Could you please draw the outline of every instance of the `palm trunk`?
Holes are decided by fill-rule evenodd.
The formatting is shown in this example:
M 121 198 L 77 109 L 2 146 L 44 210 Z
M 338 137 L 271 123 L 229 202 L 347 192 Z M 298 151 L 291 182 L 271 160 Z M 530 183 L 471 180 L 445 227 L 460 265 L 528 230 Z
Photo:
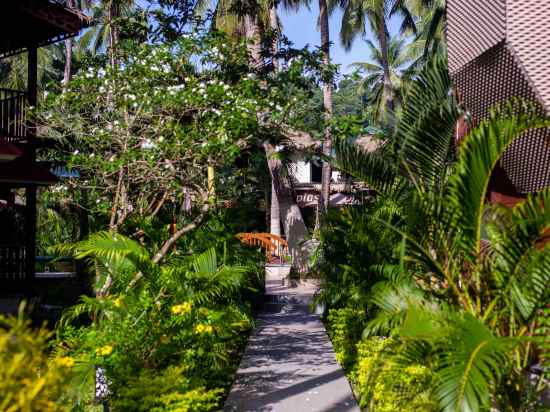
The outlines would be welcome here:
M 282 221 L 292 260 L 293 266 L 300 271 L 304 271 L 307 268 L 310 251 L 303 243 L 308 238 L 308 231 L 299 208 L 295 201 L 289 180 L 279 178 L 281 175 L 280 170 L 282 166 L 280 160 L 272 158 L 276 148 L 267 142 L 264 142 L 264 148 L 272 181 L 272 189 L 274 189 L 276 196 L 271 198 L 276 200 L 274 207 L 275 213 L 279 212 L 279 221 Z M 249 49 L 252 65 L 255 67 L 260 67 L 262 63 L 260 30 L 258 25 L 256 16 L 245 16 L 244 22 L 246 35 L 249 41 Z
M 394 105 L 393 86 L 391 80 L 391 75 L 389 65 L 388 51 L 388 47 L 387 28 L 383 14 L 379 19 L 377 26 L 377 34 L 382 56 L 382 64 L 384 76 L 384 94 L 386 101 L 386 109 L 390 112 L 394 112 Z
M 249 42 L 249 50 L 252 64 L 256 69 L 262 65 L 261 46 L 261 42 L 260 31 L 258 24 L 256 20 L 256 16 L 246 15 L 244 18 L 244 23 L 245 35 Z
M 269 11 L 270 23 L 270 28 L 272 32 L 272 51 L 271 49 L 272 57 L 272 62 L 274 71 L 278 71 L 278 61 L 276 57 L 278 50 L 279 30 L 279 26 L 277 10 L 277 2 L 274 2 L 271 6 Z
M 323 101 L 326 124 L 324 133 L 323 152 L 324 156 L 330 156 L 332 149 L 332 137 L 329 123 L 332 116 L 332 79 L 326 79 L 323 89 Z M 328 9 L 326 0 L 319 0 L 321 40 L 321 48 L 323 55 L 323 62 L 325 66 L 330 66 L 330 43 L 329 28 Z M 332 170 L 329 162 L 323 161 L 322 172 L 321 194 L 319 198 L 319 212 L 324 213 L 328 210 L 330 197 L 330 185 Z
M 276 191 L 274 183 L 272 182 L 271 189 L 271 193 L 270 216 L 270 233 L 276 235 L 281 236 L 281 223 L 279 202 Z
M 65 64 L 64 69 L 63 86 L 64 90 L 71 79 L 72 63 L 72 40 L 73 39 L 69 38 L 65 40 Z M 75 8 L 74 0 L 66 0 L 66 4 L 68 8 Z
M 119 7 L 118 0 L 110 0 L 108 7 L 109 33 L 109 50 L 111 66 L 114 68 L 117 64 L 117 47 L 119 38 L 118 25 L 117 19 L 118 19 L 120 13 Z
M 268 166 L 271 176 L 278 203 L 278 209 L 282 218 L 283 225 L 291 256 L 293 266 L 300 271 L 305 271 L 308 265 L 308 261 L 311 251 L 304 243 L 308 236 L 308 231 L 303 219 L 300 209 L 295 201 L 289 181 L 281 178 L 281 169 L 282 165 L 280 160 L 274 158 L 275 148 L 268 143 L 264 143 L 264 147 L 268 161 Z
M 270 233 L 276 235 L 281 236 L 281 222 L 279 201 L 277 195 L 274 182 L 272 180 L 271 189 L 270 220 Z M 278 49 L 278 25 L 277 4 L 275 1 L 270 8 L 270 27 L 273 36 L 272 43 L 272 62 L 274 72 L 278 71 L 278 62 L 275 56 L 276 56 Z

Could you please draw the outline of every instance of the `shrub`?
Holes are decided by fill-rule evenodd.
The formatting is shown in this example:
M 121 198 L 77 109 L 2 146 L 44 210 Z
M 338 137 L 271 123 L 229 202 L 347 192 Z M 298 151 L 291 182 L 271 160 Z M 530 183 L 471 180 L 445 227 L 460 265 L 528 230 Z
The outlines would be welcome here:
M 327 318 L 327 329 L 335 351 L 337 361 L 342 365 L 345 370 L 351 370 L 356 361 L 357 349 L 357 343 L 361 338 L 362 332 L 365 325 L 366 319 L 364 311 L 350 308 L 345 308 L 341 309 L 331 309 Z
M 29 321 L 21 315 L 17 318 L 0 315 L 0 411 L 16 412 L 21 411 L 59 412 L 69 410 L 59 402 L 61 398 L 65 379 L 70 368 L 74 362 L 72 358 L 62 357 L 50 359 L 46 353 L 47 342 L 52 334 L 44 328 L 32 329 Z
M 397 361 L 396 357 L 398 353 L 399 344 L 395 338 L 387 338 L 375 337 L 362 340 L 357 346 L 357 365 L 352 374 L 352 380 L 359 398 L 360 406 L 372 412 L 393 412 L 398 411 L 402 412 L 423 411 L 428 412 L 436 409 L 435 404 L 431 399 L 429 389 L 431 385 L 431 372 L 427 367 L 418 364 L 404 365 Z
M 129 378 L 126 382 L 126 386 L 120 388 L 112 400 L 113 410 L 125 411 L 146 412 L 176 411 L 180 412 L 195 411 L 208 411 L 215 410 L 219 405 L 220 399 L 223 394 L 223 389 L 216 389 L 208 390 L 203 387 L 193 389 L 186 372 L 186 366 L 171 366 L 161 371 L 155 370 L 142 370 L 137 376 Z

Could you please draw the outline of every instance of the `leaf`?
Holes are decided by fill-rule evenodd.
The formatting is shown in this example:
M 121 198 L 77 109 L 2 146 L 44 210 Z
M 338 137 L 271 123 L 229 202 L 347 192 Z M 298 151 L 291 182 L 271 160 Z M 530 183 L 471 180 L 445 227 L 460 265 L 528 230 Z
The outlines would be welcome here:
M 495 337 L 489 329 L 479 320 L 469 314 L 453 316 L 452 330 L 447 338 L 448 344 L 442 347 L 438 356 L 438 366 L 436 370 L 438 381 L 435 392 L 443 411 L 475 412 L 489 405 L 492 384 L 497 381 L 504 366 L 509 360 L 507 354 L 515 344 L 515 341 L 508 338 Z
M 541 117 L 537 115 L 535 106 L 519 99 L 514 99 L 509 102 L 492 110 L 489 118 L 481 122 L 479 126 L 471 131 L 462 145 L 456 167 L 456 172 L 449 178 L 449 192 L 447 196 L 447 203 L 453 207 L 455 215 L 454 225 L 460 228 L 464 236 L 461 243 L 462 249 L 469 260 L 474 261 L 479 255 L 480 249 L 482 216 L 488 184 L 493 170 L 502 155 L 512 142 L 523 134 L 526 130 L 541 128 L 550 126 L 550 119 Z

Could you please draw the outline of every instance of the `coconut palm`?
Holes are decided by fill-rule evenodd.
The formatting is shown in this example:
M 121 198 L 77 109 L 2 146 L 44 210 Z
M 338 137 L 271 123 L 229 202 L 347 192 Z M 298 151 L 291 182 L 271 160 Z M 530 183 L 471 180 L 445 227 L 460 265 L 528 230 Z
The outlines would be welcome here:
M 412 17 L 414 24 L 414 30 L 419 49 L 422 49 L 422 61 L 425 62 L 432 56 L 436 54 L 445 54 L 446 50 L 446 44 L 444 35 L 444 31 L 446 11 L 446 4 L 445 0 L 397 0 L 394 7 L 401 10 L 405 9 Z
M 487 188 L 493 169 L 506 149 L 528 129 L 549 127 L 550 119 L 539 117 L 531 104 L 515 100 L 494 109 L 489 118 L 471 130 L 454 162 L 453 129 L 460 114 L 444 61 L 440 59 L 427 67 L 414 82 L 405 98 L 403 113 L 390 146 L 383 153 L 367 154 L 344 143 L 338 146 L 338 167 L 377 188 L 379 196 L 390 198 L 408 192 L 406 226 L 397 228 L 380 221 L 385 228 L 401 235 L 405 244 L 399 272 L 374 287 L 371 300 L 378 308 L 379 315 L 366 330 L 374 333 L 388 333 L 390 328 L 398 328 L 403 340 L 403 362 L 429 363 L 434 371 L 436 382 L 434 395 L 443 410 L 454 411 L 479 410 L 499 402 L 505 405 L 517 404 L 526 371 L 534 354 L 535 339 L 526 337 L 533 330 L 539 310 L 548 302 L 549 295 L 546 286 L 550 280 L 550 246 L 539 243 L 550 226 L 550 188 L 529 196 L 525 202 L 510 210 L 487 208 L 485 202 Z
M 384 108 L 387 107 L 387 101 L 392 100 L 397 104 L 401 103 L 403 84 L 409 76 L 409 68 L 414 59 L 411 55 L 414 49 L 409 48 L 406 38 L 400 37 L 392 37 L 388 39 L 388 51 L 387 55 L 388 63 L 388 71 L 384 70 L 383 57 L 380 45 L 370 40 L 365 41 L 370 52 L 370 62 L 356 62 L 349 65 L 364 76 L 359 93 L 367 95 L 368 101 L 374 108 L 374 117 L 380 120 L 384 113 Z M 392 86 L 391 91 L 383 86 L 387 83 L 385 77 L 388 72 L 390 77 L 389 82 Z M 389 92 L 391 96 L 386 94 Z
M 102 51 L 108 50 L 110 54 L 111 63 L 114 64 L 116 46 L 119 40 L 120 31 L 118 19 L 123 16 L 129 14 L 133 9 L 135 3 L 134 0 L 87 0 L 82 2 L 82 7 L 91 15 L 95 25 L 81 36 L 79 42 L 79 48 L 82 50 L 88 50 L 93 54 Z
M 394 107 L 394 103 L 392 93 L 393 86 L 391 82 L 391 75 L 389 65 L 389 32 L 387 22 L 390 17 L 400 13 L 403 17 L 402 30 L 415 30 L 414 21 L 408 8 L 405 2 L 398 0 L 346 0 L 337 2 L 333 0 L 331 4 L 332 11 L 338 7 L 343 8 L 343 13 L 341 22 L 340 37 L 341 42 L 346 49 L 349 50 L 354 40 L 359 36 L 365 36 L 367 32 L 367 27 L 373 33 L 379 45 L 382 65 L 385 74 L 384 81 L 385 95 L 389 97 L 386 101 L 386 110 L 393 113 Z

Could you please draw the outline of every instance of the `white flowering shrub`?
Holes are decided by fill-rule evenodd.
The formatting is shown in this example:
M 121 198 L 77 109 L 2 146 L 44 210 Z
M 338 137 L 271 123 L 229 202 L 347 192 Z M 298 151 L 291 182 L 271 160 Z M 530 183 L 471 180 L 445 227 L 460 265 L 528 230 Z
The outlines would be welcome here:
M 203 212 L 207 197 L 207 165 L 218 169 L 232 164 L 243 151 L 280 132 L 279 128 L 295 111 L 297 90 L 313 80 L 305 80 L 306 64 L 298 59 L 276 78 L 268 78 L 250 72 L 247 62 L 247 52 L 244 46 L 228 42 L 221 34 L 212 34 L 187 36 L 170 45 L 135 45 L 125 50 L 117 67 L 107 65 L 88 68 L 78 73 L 64 92 L 47 94 L 37 116 L 43 134 L 58 140 L 60 149 L 55 156 L 70 168 L 78 170 L 80 179 L 66 184 L 88 188 L 93 202 L 87 206 L 107 220 L 112 228 L 119 228 L 131 218 L 145 218 L 158 212 L 160 204 L 168 199 L 181 206 L 185 204 L 191 215 Z M 232 188 L 225 184 L 216 189 L 220 198 Z M 299 86 L 290 87 L 293 82 Z

